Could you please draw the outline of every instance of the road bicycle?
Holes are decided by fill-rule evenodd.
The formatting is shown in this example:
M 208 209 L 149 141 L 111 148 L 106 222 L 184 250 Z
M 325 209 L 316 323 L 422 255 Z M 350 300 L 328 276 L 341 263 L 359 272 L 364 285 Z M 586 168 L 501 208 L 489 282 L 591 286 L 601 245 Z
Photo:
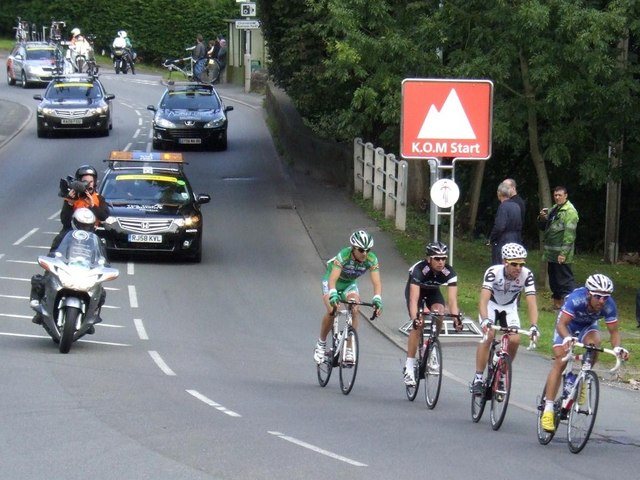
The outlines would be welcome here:
M 506 318 L 500 318 L 501 325 L 490 325 L 491 329 L 502 333 L 500 340 L 493 338 L 490 349 L 486 375 L 483 380 L 483 393 L 479 395 L 473 393 L 473 381 L 469 387 L 472 395 L 471 406 L 471 414 L 473 422 L 477 423 L 482 417 L 487 401 L 491 402 L 490 419 L 492 430 L 498 430 L 504 421 L 509 401 L 512 382 L 512 360 L 508 352 L 510 334 L 521 334 L 530 337 L 529 349 L 536 349 L 535 339 L 530 331 L 506 325 Z M 486 340 L 486 335 L 482 341 Z
M 545 406 L 545 395 L 546 385 L 538 401 L 537 433 L 539 444 L 546 445 L 551 441 L 561 421 L 567 421 L 568 425 L 567 436 L 568 447 L 572 453 L 578 453 L 586 446 L 595 423 L 599 401 L 599 382 L 597 374 L 592 370 L 594 352 L 602 352 L 612 355 L 616 358 L 616 364 L 609 372 L 614 373 L 621 367 L 621 359 L 613 350 L 580 343 L 576 340 L 572 344 L 568 353 L 562 360 L 567 363 L 562 374 L 562 391 L 554 403 L 554 420 L 555 428 L 554 432 L 545 431 L 541 424 Z M 573 371 L 573 361 L 581 359 L 581 368 L 577 375 Z M 575 355 L 573 351 L 576 346 L 585 350 L 582 355 Z
M 420 333 L 420 337 L 414 370 L 415 385 L 412 386 L 406 385 L 406 394 L 408 399 L 412 401 L 416 398 L 419 388 L 421 380 L 424 380 L 424 391 L 426 404 L 429 409 L 435 408 L 439 397 L 441 386 L 443 363 L 441 345 L 438 337 L 439 333 L 438 328 L 438 319 L 450 318 L 460 320 L 463 315 L 444 314 L 436 312 L 429 312 L 425 305 L 419 309 L 419 314 L 424 323 Z M 425 339 L 425 329 L 428 333 Z
M 349 301 L 340 301 L 346 308 L 334 310 L 332 314 L 334 318 L 331 335 L 327 342 L 324 361 L 317 365 L 317 378 L 321 387 L 326 387 L 334 367 L 339 367 L 341 392 L 347 396 L 353 388 L 358 368 L 359 354 L 359 345 L 357 332 L 353 327 L 353 309 L 356 305 L 376 308 L 372 303 Z M 370 320 L 374 320 L 379 311 L 375 310 Z M 347 358 L 347 348 L 352 352 L 352 358 Z
M 215 67 L 210 65 L 208 60 L 205 58 L 206 63 L 204 68 L 200 75 L 200 79 L 196 79 L 194 71 L 196 62 L 191 55 L 187 57 L 172 59 L 166 59 L 161 65 L 169 70 L 168 79 L 170 80 L 174 71 L 179 72 L 189 81 L 197 81 L 200 83 L 211 84 L 218 80 L 220 72 L 219 64 L 215 62 Z M 191 51 L 195 49 L 195 46 L 186 49 L 187 51 Z
M 12 29 L 16 30 L 15 38 L 17 42 L 24 42 L 33 40 L 32 36 L 32 32 L 35 32 L 35 25 L 30 24 L 28 21 L 20 19 L 22 18 L 17 16 L 17 26 Z
M 62 40 L 62 27 L 66 27 L 66 21 L 55 20 L 52 18 L 50 27 L 49 32 L 49 42 L 59 44 Z
M 86 59 L 86 73 L 91 76 L 97 76 L 99 72 L 99 67 L 96 61 L 95 56 L 95 50 L 94 46 L 96 35 L 92 34 L 88 34 L 86 38 L 90 45 L 91 46 L 90 51 Z

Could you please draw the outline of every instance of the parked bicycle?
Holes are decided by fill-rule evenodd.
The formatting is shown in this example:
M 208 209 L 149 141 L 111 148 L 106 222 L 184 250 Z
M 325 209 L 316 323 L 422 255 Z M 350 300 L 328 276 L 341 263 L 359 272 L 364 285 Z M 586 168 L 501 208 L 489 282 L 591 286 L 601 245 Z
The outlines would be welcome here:
M 599 382 L 597 374 L 592 370 L 594 352 L 602 352 L 612 355 L 616 358 L 616 365 L 610 370 L 611 374 L 621 367 L 621 359 L 613 350 L 580 343 L 576 340 L 563 360 L 567 362 L 562 374 L 562 391 L 554 404 L 554 422 L 556 428 L 554 432 L 545 431 L 542 427 L 541 421 L 545 405 L 545 388 L 538 400 L 537 434 L 539 443 L 545 445 L 551 441 L 560 422 L 566 420 L 568 424 L 567 437 L 568 447 L 572 453 L 578 453 L 586 446 L 594 426 L 599 403 Z M 581 368 L 577 375 L 573 371 L 573 364 L 576 359 L 581 359 Z M 573 350 L 577 347 L 585 350 L 581 356 L 575 355 Z
M 350 301 L 340 301 L 347 307 L 342 309 L 334 309 L 333 315 L 334 319 L 331 337 L 327 344 L 324 361 L 317 365 L 317 376 L 319 384 L 323 387 L 327 385 L 334 367 L 339 367 L 340 375 L 340 384 L 342 393 L 346 395 L 350 393 L 354 385 L 358 367 L 359 355 L 359 345 L 357 331 L 352 327 L 353 315 L 353 306 L 361 306 L 376 307 L 371 303 Z M 347 358 L 347 348 L 351 353 L 353 358 Z M 371 321 L 377 316 L 377 310 L 374 311 Z
M 505 417 L 509 401 L 512 382 L 512 360 L 508 352 L 510 334 L 519 334 L 528 336 L 531 340 L 528 349 L 536 349 L 536 339 L 530 331 L 504 325 L 490 325 L 492 329 L 502 333 L 500 340 L 494 338 L 491 344 L 486 374 L 483 380 L 483 395 L 473 395 L 473 384 L 468 385 L 472 394 L 471 407 L 472 422 L 477 423 L 482 417 L 487 401 L 491 402 L 490 418 L 492 429 L 497 431 L 501 426 Z
M 414 371 L 414 377 L 416 381 L 414 386 L 406 385 L 406 393 L 409 400 L 412 401 L 416 398 L 421 380 L 424 380 L 424 391 L 426 404 L 429 409 L 435 408 L 440 394 L 443 366 L 441 344 L 438 337 L 439 333 L 437 328 L 438 320 L 447 318 L 459 320 L 462 318 L 462 314 L 455 315 L 451 314 L 444 314 L 436 312 L 429 312 L 424 304 L 419 310 L 419 315 L 422 320 L 422 328 Z M 425 340 L 425 329 L 428 332 Z

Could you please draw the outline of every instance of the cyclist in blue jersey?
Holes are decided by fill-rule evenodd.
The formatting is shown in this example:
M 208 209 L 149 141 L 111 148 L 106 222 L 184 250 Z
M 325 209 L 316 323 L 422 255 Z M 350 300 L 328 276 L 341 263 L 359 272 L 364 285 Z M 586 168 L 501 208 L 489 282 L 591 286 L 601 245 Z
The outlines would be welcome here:
M 621 338 L 618 330 L 617 307 L 612 295 L 614 288 L 612 281 L 605 275 L 596 273 L 588 277 L 584 287 L 576 289 L 566 297 L 556 320 L 556 328 L 553 343 L 555 359 L 547 379 L 545 390 L 545 407 L 541 420 L 541 424 L 544 430 L 551 432 L 555 430 L 554 416 L 553 409 L 565 364 L 562 360 L 573 341 L 573 336 L 577 337 L 579 342 L 599 346 L 601 341 L 598 321 L 603 318 L 609 333 L 611 342 L 617 355 L 624 360 L 628 358 L 629 352 L 621 346 Z M 592 366 L 597 362 L 597 352 L 593 353 Z
M 322 292 L 326 311 L 322 319 L 320 333 L 314 352 L 314 361 L 318 364 L 323 363 L 326 349 L 326 338 L 332 327 L 333 321 L 332 313 L 340 300 L 345 301 L 351 300 L 360 301 L 357 279 L 369 270 L 374 293 L 372 301 L 378 316 L 383 306 L 381 295 L 382 287 L 377 256 L 371 250 L 374 244 L 373 237 L 363 230 L 357 230 L 350 237 L 351 246 L 341 249 L 338 254 L 327 262 L 327 269 L 322 281 Z M 358 322 L 358 306 L 353 307 L 353 327 L 357 330 Z M 353 354 L 348 347 L 345 356 L 346 361 L 353 361 Z

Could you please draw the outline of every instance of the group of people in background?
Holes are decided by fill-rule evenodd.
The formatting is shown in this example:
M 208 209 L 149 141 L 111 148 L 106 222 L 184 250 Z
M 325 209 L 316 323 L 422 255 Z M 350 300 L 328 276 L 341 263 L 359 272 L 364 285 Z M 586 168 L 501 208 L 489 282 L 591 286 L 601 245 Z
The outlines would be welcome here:
M 215 83 L 219 82 L 227 65 L 227 55 L 228 53 L 226 40 L 220 35 L 208 42 L 208 47 L 204 42 L 204 38 L 202 34 L 197 34 L 196 39 L 196 45 L 193 51 L 192 56 L 195 62 L 194 67 L 194 76 L 197 81 L 202 81 L 202 73 L 213 63 L 217 64 L 220 72 L 214 82 Z
M 579 221 L 578 211 L 568 199 L 568 193 L 565 186 L 556 186 L 553 191 L 554 205 L 549 208 L 542 208 L 537 218 L 537 226 L 543 233 L 544 250 L 543 259 L 547 264 L 547 269 L 554 310 L 559 310 L 563 303 L 566 296 L 576 288 L 576 284 L 571 266 L 574 258 L 577 226 Z M 524 245 L 522 232 L 526 217 L 526 207 L 522 198 L 518 194 L 515 179 L 508 178 L 499 184 L 497 191 L 497 196 L 500 203 L 495 218 L 493 227 L 489 236 L 489 241 L 492 251 L 492 266 L 502 262 L 501 254 L 502 248 L 506 243 L 516 243 Z

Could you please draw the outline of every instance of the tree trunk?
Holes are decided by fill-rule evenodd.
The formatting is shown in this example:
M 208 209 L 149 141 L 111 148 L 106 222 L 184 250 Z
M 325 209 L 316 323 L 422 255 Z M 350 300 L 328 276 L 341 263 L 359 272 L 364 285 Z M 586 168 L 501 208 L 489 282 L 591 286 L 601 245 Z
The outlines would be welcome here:
M 527 113 L 527 122 L 529 142 L 529 150 L 538 180 L 539 209 L 551 206 L 551 192 L 548 175 L 543 155 L 540 148 L 535 97 L 535 92 L 529 77 L 528 60 L 521 51 L 520 54 L 520 63 Z M 548 283 L 547 266 L 546 262 L 541 262 L 539 276 L 539 280 L 544 279 L 544 283 L 547 288 L 549 287 Z M 540 251 L 542 248 L 542 234 L 540 231 L 539 237 Z
M 475 166 L 474 170 L 471 190 L 470 209 L 468 223 L 469 232 L 474 234 L 476 225 L 479 205 L 479 201 L 480 197 L 486 162 L 484 161 L 478 161 Z

